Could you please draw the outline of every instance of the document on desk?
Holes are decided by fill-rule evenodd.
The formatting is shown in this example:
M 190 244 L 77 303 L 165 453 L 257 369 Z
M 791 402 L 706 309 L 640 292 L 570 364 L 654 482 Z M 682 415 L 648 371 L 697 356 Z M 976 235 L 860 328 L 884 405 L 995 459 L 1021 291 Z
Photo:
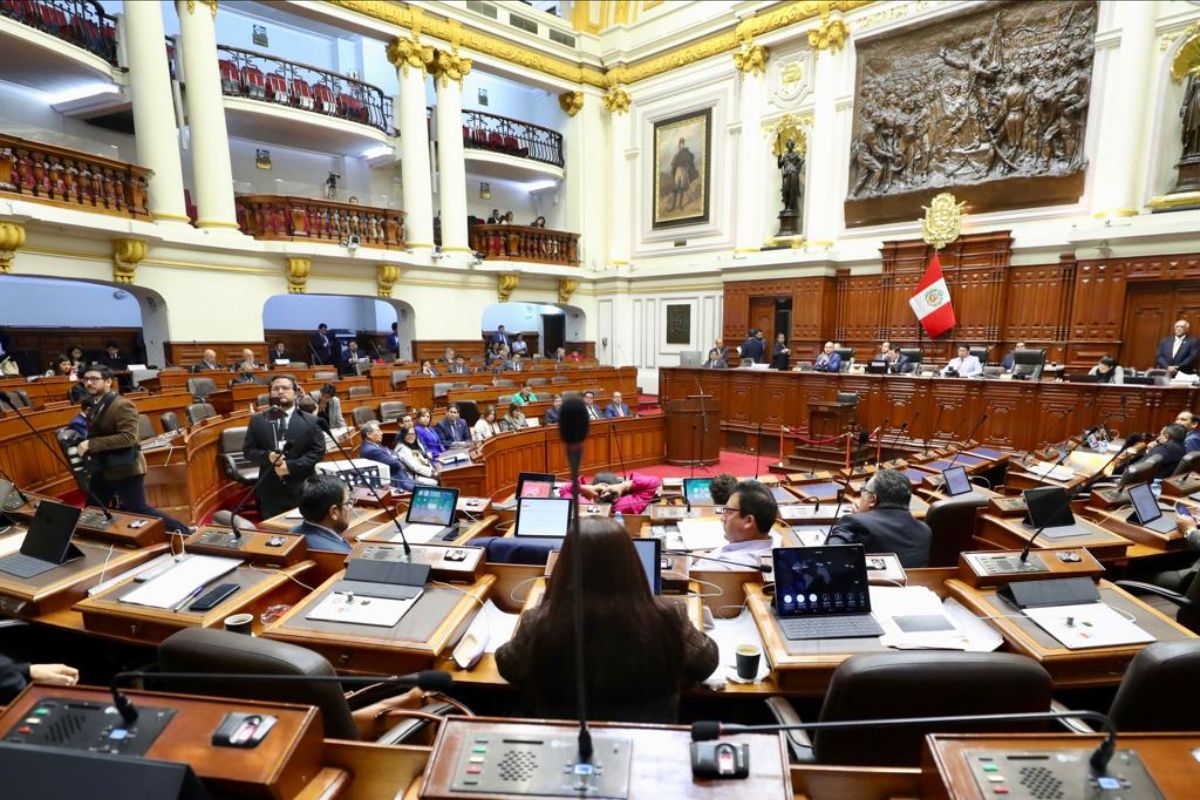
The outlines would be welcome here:
M 194 554 L 120 598 L 120 602 L 135 604 L 155 608 L 173 608 L 197 590 L 215 579 L 232 571 L 242 564 L 242 560 Z
M 498 608 L 493 601 L 489 599 L 482 606 L 480 612 L 476 615 L 464 636 L 474 634 L 477 640 L 486 643 L 484 652 L 493 653 L 501 646 L 512 639 L 520 614 L 505 612 Z
M 968 650 L 970 645 L 968 637 L 943 610 L 941 599 L 932 591 L 924 587 L 870 586 L 872 613 L 886 633 L 879 638 L 882 645 L 898 649 L 931 649 Z
M 718 644 L 720 656 L 718 667 L 703 683 L 712 687 L 720 688 L 726 683 L 730 675 L 736 676 L 736 648 L 743 644 L 757 645 L 763 653 L 760 659 L 757 680 L 765 679 L 770 674 L 770 663 L 759 630 L 751 612 L 744 607 L 736 618 L 713 618 L 714 627 L 706 633 Z
M 708 550 L 719 547 L 725 544 L 723 522 L 718 518 L 679 519 L 677 525 L 685 550 Z
M 1051 462 L 1039 461 L 1033 469 L 1033 473 L 1039 478 L 1056 480 L 1061 481 L 1070 481 L 1076 477 L 1076 473 L 1071 469 L 1062 465 L 1055 465 Z
M 416 602 L 417 597 L 402 600 L 398 599 L 371 597 L 345 592 L 332 592 L 306 616 L 306 619 L 393 628 Z
M 403 526 L 404 535 L 402 538 L 399 532 L 395 532 L 390 538 L 390 542 L 399 542 L 405 539 L 411 544 L 425 544 L 446 530 L 445 526 L 435 524 L 419 523 L 411 523 Z M 390 525 L 391 529 L 395 530 L 394 525 Z
M 1025 615 L 1066 647 L 1072 650 L 1155 642 L 1155 637 L 1103 602 L 1096 602 L 1076 605 L 1027 608 L 1023 610 Z

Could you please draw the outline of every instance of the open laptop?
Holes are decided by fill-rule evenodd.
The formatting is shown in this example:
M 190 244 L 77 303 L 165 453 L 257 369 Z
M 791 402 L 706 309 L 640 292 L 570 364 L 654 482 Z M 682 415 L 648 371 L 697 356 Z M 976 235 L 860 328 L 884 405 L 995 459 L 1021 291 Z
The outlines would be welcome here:
M 1176 524 L 1174 516 L 1165 516 L 1148 483 L 1142 483 L 1128 487 L 1128 493 L 1134 509 L 1132 514 L 1126 518 L 1128 522 L 1140 525 L 1156 532 L 1167 534 L 1176 531 Z
M 450 532 L 454 522 L 459 490 L 455 488 L 416 486 L 413 491 L 403 526 L 404 536 L 411 543 L 425 543 L 444 536 Z M 391 541 L 399 541 L 398 533 Z
M 82 557 L 83 553 L 70 542 L 81 513 L 81 509 L 49 500 L 42 500 L 30 524 L 18 553 L 0 559 L 0 571 L 20 578 L 31 578 L 68 562 Z
M 942 471 L 944 489 L 947 495 L 952 497 L 970 493 L 974 490 L 968 475 L 963 467 L 955 466 Z
M 788 640 L 878 637 L 885 632 L 872 615 L 865 551 L 863 545 L 836 545 L 838 546 L 774 548 L 772 553 L 775 582 L 775 609 L 780 628 Z
M 553 474 L 541 473 L 522 472 L 518 474 L 516 497 L 536 497 L 543 498 L 553 496 L 556 479 Z
M 701 505 L 715 505 L 711 493 L 712 478 L 688 478 L 683 480 L 683 492 L 685 500 L 688 506 Z
M 571 501 L 566 498 L 538 498 L 524 497 L 518 499 L 517 514 L 514 526 L 514 536 L 522 537 L 564 538 L 568 531 Z
M 651 593 L 656 596 L 661 594 L 661 565 L 662 539 L 651 537 L 645 538 L 633 538 L 632 542 L 649 583 Z
M 1027 517 L 1022 523 L 1028 528 L 1042 531 L 1041 536 L 1048 539 L 1081 535 L 1088 533 L 1074 518 L 1066 491 L 1061 487 L 1041 487 L 1025 490 L 1023 494 L 1026 503 Z

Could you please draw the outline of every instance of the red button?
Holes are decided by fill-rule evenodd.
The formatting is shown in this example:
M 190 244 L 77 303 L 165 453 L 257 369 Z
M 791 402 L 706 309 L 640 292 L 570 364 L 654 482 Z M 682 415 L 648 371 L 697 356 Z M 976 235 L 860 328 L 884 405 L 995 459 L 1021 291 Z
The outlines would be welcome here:
M 28 726 L 23 726 L 17 729 L 17 733 L 22 734 L 26 734 L 31 733 L 31 728 Z
M 471 766 L 466 769 L 467 774 L 480 774 L 481 770 L 478 766 Z
M 1008 787 L 1004 786 L 995 786 L 994 789 L 994 793 L 998 795 L 1008 794 L 1010 791 Z

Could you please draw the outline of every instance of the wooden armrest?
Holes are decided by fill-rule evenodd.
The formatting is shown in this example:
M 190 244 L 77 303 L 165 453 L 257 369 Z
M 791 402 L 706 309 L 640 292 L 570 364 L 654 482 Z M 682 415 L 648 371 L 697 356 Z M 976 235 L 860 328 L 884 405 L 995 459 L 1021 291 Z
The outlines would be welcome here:
M 1154 584 L 1137 581 L 1116 581 L 1115 586 L 1135 594 L 1151 594 L 1161 597 L 1182 608 L 1193 608 L 1194 602 L 1181 594 Z

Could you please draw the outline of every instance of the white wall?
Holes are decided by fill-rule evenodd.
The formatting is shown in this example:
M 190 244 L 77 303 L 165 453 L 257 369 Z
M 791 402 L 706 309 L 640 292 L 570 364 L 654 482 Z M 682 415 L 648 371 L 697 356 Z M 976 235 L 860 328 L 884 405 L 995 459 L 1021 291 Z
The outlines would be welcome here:
M 538 204 L 525 183 L 467 174 L 467 201 L 468 213 L 486 220 L 494 207 L 502 214 L 512 209 L 514 215 L 514 224 L 528 225 L 540 214 L 547 216 L 547 227 L 554 228 L 556 223 L 551 220 L 551 215 L 539 210 L 540 205 L 545 205 L 553 211 L 557 208 L 548 203 Z M 479 199 L 480 182 L 489 182 L 491 198 L 486 200 Z
M 83 121 L 59 114 L 49 104 L 51 96 L 35 90 L 0 80 L 0 130 L 9 135 L 78 150 L 94 155 L 137 163 L 137 152 L 133 136 L 116 132 L 90 125 Z
M 493 331 L 503 324 L 509 334 L 520 332 L 542 332 L 540 315 L 562 313 L 562 309 L 551 305 L 517 302 L 489 304 L 483 311 L 481 323 L 481 330 Z
M 141 327 L 142 313 L 137 300 L 131 293 L 113 286 L 68 280 L 14 275 L 0 275 L 0 324 L 7 326 L 32 327 Z
M 391 323 L 397 321 L 397 310 L 385 301 L 367 297 L 332 296 L 289 294 L 269 298 L 263 309 L 263 328 L 273 330 L 314 330 L 322 321 L 332 329 L 364 330 L 378 332 L 389 332 Z
M 229 144 L 235 187 L 237 193 L 264 193 L 316 198 L 324 198 L 324 183 L 329 171 L 341 175 L 338 185 L 338 199 L 343 202 L 352 196 L 358 197 L 359 204 L 395 208 L 401 205 L 400 183 L 396 180 L 396 171 L 390 163 L 373 169 L 366 159 L 338 156 L 231 137 Z M 270 153 L 271 169 L 263 170 L 256 166 L 256 149 L 266 149 Z M 191 172 L 191 152 L 185 150 L 184 159 L 185 176 Z

